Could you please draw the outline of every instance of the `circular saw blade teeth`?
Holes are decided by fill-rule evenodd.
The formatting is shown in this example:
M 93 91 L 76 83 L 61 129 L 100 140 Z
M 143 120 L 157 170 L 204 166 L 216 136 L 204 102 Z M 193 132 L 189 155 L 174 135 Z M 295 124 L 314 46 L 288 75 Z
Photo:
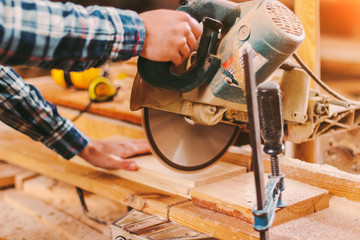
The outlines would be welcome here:
M 177 114 L 149 108 L 144 108 L 143 115 L 143 125 L 147 139 L 154 154 L 167 165 L 178 170 L 189 171 L 199 170 L 208 166 L 215 162 L 223 155 L 235 139 L 239 131 L 237 126 L 222 123 L 212 126 L 199 125 L 187 120 L 184 116 Z

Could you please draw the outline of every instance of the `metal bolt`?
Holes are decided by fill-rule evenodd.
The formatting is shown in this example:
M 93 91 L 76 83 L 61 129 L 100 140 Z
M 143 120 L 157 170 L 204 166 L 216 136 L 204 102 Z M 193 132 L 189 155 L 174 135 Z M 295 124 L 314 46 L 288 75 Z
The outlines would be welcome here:
M 228 84 L 232 84 L 233 82 L 231 78 L 230 77 L 226 77 L 225 80 L 226 83 Z
M 315 114 L 316 114 L 320 115 L 324 113 L 325 113 L 326 109 L 325 105 L 321 103 L 317 103 L 315 106 L 315 110 L 314 108 Z
M 242 26 L 239 30 L 238 36 L 240 40 L 244 41 L 248 39 L 250 35 L 250 29 L 247 25 L 243 25 L 245 26 Z

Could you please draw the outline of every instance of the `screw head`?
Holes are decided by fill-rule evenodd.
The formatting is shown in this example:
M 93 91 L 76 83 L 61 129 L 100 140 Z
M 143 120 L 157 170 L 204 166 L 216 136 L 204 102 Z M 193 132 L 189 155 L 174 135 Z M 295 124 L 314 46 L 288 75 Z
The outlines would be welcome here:
M 244 41 L 248 39 L 250 35 L 250 27 L 246 26 L 248 25 L 243 25 L 239 30 L 238 36 L 241 41 Z

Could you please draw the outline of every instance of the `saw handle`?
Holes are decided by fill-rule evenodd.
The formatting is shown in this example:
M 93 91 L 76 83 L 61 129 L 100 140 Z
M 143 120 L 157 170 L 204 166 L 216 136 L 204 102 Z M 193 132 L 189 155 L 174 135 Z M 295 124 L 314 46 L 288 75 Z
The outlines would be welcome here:
M 138 60 L 138 72 L 142 79 L 149 84 L 155 87 L 168 89 L 183 92 L 191 91 L 203 83 L 212 79 L 220 67 L 221 59 L 215 55 L 219 31 L 222 26 L 221 22 L 211 18 L 206 17 L 203 21 L 203 32 L 200 38 L 199 46 L 194 60 L 189 68 L 185 71 L 179 74 L 176 74 L 170 71 L 171 62 L 157 62 L 146 59 L 140 56 Z

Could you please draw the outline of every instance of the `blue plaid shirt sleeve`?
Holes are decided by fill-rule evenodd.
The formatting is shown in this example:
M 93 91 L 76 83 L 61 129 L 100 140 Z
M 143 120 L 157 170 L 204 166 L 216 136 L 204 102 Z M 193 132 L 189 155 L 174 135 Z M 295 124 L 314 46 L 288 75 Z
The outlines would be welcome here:
M 0 62 L 5 65 L 22 65 L 35 66 L 43 68 L 58 68 L 70 71 L 81 71 L 91 67 L 98 67 L 108 61 L 126 60 L 141 53 L 144 42 L 145 36 L 145 28 L 137 13 L 127 10 L 122 10 L 110 7 L 91 6 L 86 8 L 70 3 L 63 4 L 58 2 L 52 2 L 41 0 L 0 0 Z
M 11 67 L 0 66 L 0 120 L 19 131 L 26 134 L 36 141 L 40 141 L 48 147 L 58 153 L 66 159 L 70 159 L 85 147 L 89 140 L 87 136 L 78 130 L 70 120 L 61 117 L 58 112 L 56 106 L 44 100 L 39 91 L 31 85 L 25 83 L 16 73 Z
M 108 61 L 126 60 L 141 53 L 145 36 L 145 29 L 139 17 L 135 12 L 106 7 L 95 6 L 86 8 L 70 3 L 63 4 L 51 2 L 44 0 L 0 0 L 0 64 L 7 65 L 20 65 L 35 66 L 43 68 L 58 68 L 70 71 L 81 71 L 91 67 L 97 67 Z M 0 120 L 35 140 L 40 141 L 66 159 L 70 158 L 77 154 L 87 145 L 89 138 L 75 127 L 72 122 L 61 117 L 57 111 L 56 106 L 44 100 L 39 91 L 34 87 L 25 83 L 10 67 L 0 66 Z

